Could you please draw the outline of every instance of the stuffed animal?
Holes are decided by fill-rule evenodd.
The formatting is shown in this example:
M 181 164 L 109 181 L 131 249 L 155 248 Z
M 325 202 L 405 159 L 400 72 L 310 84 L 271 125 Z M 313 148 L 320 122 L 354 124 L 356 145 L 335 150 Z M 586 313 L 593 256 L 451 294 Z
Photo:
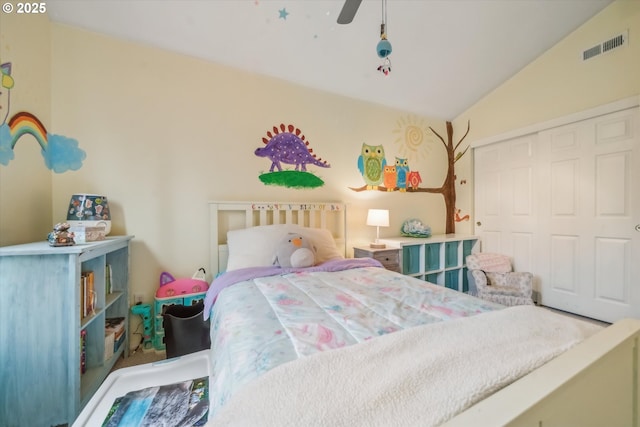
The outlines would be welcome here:
M 273 264 L 282 267 L 309 267 L 315 265 L 315 260 L 316 248 L 307 237 L 294 233 L 288 233 L 278 244 L 274 258 Z

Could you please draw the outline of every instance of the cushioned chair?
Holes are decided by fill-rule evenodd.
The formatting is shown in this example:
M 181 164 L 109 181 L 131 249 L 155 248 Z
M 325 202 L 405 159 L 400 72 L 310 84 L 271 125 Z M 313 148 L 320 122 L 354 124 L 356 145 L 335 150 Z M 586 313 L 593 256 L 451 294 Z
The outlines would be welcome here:
M 532 294 L 532 274 L 527 272 L 513 272 L 512 266 L 509 257 L 500 254 L 490 253 L 476 253 L 466 257 L 466 265 L 468 269 L 469 289 L 470 294 L 486 300 L 509 306 L 518 305 L 533 305 Z

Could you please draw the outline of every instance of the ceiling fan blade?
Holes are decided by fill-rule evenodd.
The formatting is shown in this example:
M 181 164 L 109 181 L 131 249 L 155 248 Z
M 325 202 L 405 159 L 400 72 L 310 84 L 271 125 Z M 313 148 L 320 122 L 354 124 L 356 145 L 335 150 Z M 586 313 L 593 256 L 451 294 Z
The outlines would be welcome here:
M 362 1 L 363 0 L 345 0 L 343 7 L 338 17 L 337 22 L 339 24 L 348 24 L 352 22 L 359 7 Z

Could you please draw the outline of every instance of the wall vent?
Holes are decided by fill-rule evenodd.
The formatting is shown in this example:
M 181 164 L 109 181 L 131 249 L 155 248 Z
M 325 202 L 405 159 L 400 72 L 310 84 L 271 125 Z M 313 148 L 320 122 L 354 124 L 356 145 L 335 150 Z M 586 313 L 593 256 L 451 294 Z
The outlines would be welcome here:
M 586 60 L 601 54 L 602 53 L 602 49 L 601 44 L 592 47 L 584 51 L 582 56 L 584 61 L 585 60 Z
M 621 46 L 625 43 L 625 39 L 624 35 L 621 34 L 613 38 L 602 43 L 602 47 L 603 53 L 611 50 Z
M 582 52 L 582 60 L 585 61 L 592 58 L 597 56 L 611 51 L 628 44 L 628 29 L 626 31 L 598 44 L 587 49 Z

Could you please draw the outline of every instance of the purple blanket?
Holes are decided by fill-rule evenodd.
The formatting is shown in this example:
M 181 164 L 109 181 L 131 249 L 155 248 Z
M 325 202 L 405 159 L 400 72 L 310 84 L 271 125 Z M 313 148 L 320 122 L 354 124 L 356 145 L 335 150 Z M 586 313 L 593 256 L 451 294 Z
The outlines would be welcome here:
M 305 268 L 283 268 L 278 266 L 256 267 L 240 269 L 224 273 L 214 279 L 206 294 L 204 305 L 204 320 L 208 319 L 212 308 L 219 293 L 225 288 L 231 286 L 236 283 L 261 277 L 303 272 L 332 272 L 365 267 L 383 267 L 380 262 L 371 258 L 350 258 L 346 259 L 340 258 L 327 261 L 319 265 Z

